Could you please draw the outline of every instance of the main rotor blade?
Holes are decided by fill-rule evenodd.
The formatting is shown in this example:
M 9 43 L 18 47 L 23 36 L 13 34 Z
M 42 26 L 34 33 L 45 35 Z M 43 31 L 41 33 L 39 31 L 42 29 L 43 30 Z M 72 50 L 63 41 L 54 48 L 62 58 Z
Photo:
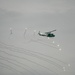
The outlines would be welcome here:
M 48 34 L 57 30 L 51 30 L 53 31 L 46 32 L 44 33 Z
M 49 31 L 52 32 L 57 31 L 55 30 L 51 30 L 53 31 Z

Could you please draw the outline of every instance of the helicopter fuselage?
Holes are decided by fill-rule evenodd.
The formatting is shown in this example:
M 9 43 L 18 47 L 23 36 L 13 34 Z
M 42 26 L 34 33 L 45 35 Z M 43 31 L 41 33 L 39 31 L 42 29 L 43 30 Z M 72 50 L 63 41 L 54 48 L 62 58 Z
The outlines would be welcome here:
M 51 33 L 48 34 L 40 33 L 41 32 L 37 33 L 41 36 L 51 37 L 55 37 L 55 35 Z
M 46 35 L 48 36 L 46 37 L 55 37 L 55 35 L 51 33 Z

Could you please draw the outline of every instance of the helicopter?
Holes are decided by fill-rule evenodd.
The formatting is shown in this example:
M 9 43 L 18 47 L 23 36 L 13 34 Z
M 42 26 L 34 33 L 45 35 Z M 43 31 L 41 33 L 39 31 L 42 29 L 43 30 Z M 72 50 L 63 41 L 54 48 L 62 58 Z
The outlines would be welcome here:
M 55 36 L 52 32 L 56 31 L 57 30 L 53 30 L 48 32 L 42 33 L 41 34 L 39 30 L 38 34 L 41 36 L 51 37 L 55 37 Z

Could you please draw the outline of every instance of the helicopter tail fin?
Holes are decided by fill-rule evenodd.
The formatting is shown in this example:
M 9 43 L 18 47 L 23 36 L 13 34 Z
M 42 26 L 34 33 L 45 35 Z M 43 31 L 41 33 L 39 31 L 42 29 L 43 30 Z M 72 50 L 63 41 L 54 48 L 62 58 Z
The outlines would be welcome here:
M 40 31 L 38 33 L 40 36 Z

